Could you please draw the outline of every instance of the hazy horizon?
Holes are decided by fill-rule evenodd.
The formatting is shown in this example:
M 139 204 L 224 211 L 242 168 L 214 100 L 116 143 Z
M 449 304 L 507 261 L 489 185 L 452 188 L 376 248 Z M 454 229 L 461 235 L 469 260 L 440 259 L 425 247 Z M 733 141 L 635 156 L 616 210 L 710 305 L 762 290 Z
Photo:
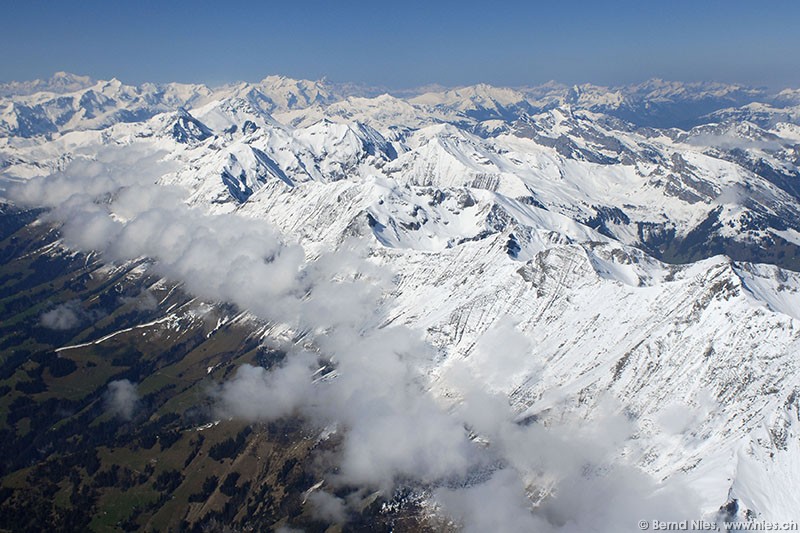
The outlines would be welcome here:
M 278 72 L 269 72 L 253 78 L 211 82 L 205 81 L 165 80 L 161 81 L 147 80 L 130 80 L 116 76 L 101 78 L 78 72 L 56 71 L 37 78 L 19 79 L 0 79 L 0 84 L 27 83 L 52 80 L 60 74 L 90 78 L 93 82 L 108 81 L 115 79 L 126 85 L 136 86 L 146 83 L 164 84 L 169 83 L 201 84 L 213 89 L 244 83 L 258 83 L 269 77 L 273 76 L 302 81 L 327 83 L 333 86 L 350 86 L 372 92 L 384 91 L 395 94 L 421 94 L 428 91 L 453 90 L 480 85 L 487 85 L 499 88 L 516 90 L 532 89 L 549 85 L 558 85 L 566 87 L 583 86 L 587 85 L 612 89 L 642 85 L 652 82 L 691 84 L 717 84 L 737 85 L 750 89 L 766 89 L 775 91 L 798 88 L 800 84 L 774 86 L 749 84 L 741 82 L 731 81 L 727 82 L 710 79 L 667 79 L 654 77 L 622 83 L 599 84 L 590 80 L 572 83 L 567 83 L 556 79 L 552 79 L 536 83 L 511 85 L 505 85 L 482 81 L 466 84 L 446 84 L 434 82 L 408 87 L 397 87 L 344 80 L 335 80 L 325 75 L 315 79 L 289 76 Z

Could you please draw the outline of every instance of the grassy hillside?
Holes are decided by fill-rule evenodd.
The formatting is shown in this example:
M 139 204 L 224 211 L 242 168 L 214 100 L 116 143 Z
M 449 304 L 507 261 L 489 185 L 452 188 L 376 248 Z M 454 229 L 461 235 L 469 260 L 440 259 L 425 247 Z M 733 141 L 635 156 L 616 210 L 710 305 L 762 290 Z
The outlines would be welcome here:
M 37 213 L 12 211 L 0 215 L 0 434 L 4 452 L 0 458 L 0 531 L 164 531 L 271 530 L 283 525 L 314 531 L 337 531 L 342 528 L 316 520 L 306 500 L 307 492 L 323 480 L 316 465 L 337 449 L 337 437 L 320 439 L 320 432 L 296 419 L 252 425 L 215 416 L 212 390 L 242 363 L 270 366 L 283 356 L 263 342 L 264 325 L 242 317 L 237 309 L 197 301 L 173 284 L 148 275 L 144 261 L 118 265 L 105 264 L 102 257 L 73 253 L 60 246 L 58 229 L 36 222 Z M 359 503 L 361 514 L 350 516 L 346 530 L 418 530 L 425 527 L 413 500 L 396 494 L 392 500 L 355 487 L 337 487 L 333 493 Z M 128 418 L 109 409 L 108 382 L 126 379 L 137 384 L 139 398 Z

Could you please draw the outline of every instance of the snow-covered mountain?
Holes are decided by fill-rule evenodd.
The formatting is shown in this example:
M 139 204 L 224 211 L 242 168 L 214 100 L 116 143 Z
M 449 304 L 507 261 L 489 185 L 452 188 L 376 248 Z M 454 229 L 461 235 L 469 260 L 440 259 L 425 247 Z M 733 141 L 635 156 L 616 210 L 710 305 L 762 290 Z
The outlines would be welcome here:
M 322 83 L 269 77 L 260 82 L 218 88 L 176 84 L 131 86 L 69 78 L 58 84 L 7 85 L 0 100 L 0 159 L 6 184 L 37 183 L 36 199 L 59 193 L 60 180 L 81 179 L 71 168 L 94 164 L 134 171 L 159 158 L 158 185 L 183 191 L 188 204 L 213 215 L 241 215 L 240 222 L 267 221 L 312 259 L 355 241 L 367 249 L 369 261 L 392 271 L 393 287 L 383 302 L 388 323 L 416 328 L 435 349 L 422 367 L 438 397 L 457 406 L 463 393 L 449 376 L 464 364 L 485 389 L 503 394 L 520 425 L 551 422 L 577 413 L 592 420 L 611 401 L 638 429 L 619 452 L 657 480 L 690 479 L 706 517 L 735 501 L 732 516 L 788 519 L 796 515 L 800 458 L 800 256 L 800 126 L 794 100 L 739 86 L 669 83 L 658 80 L 627 88 L 545 86 L 515 90 L 481 85 L 412 96 L 344 96 Z M 501 339 L 487 349 L 487 339 L 505 327 L 520 333 L 529 344 L 507 361 Z M 663 115 L 691 122 L 705 114 L 704 122 L 689 129 L 653 129 Z M 511 452 L 503 459 L 532 484 L 536 474 Z M 476 428 L 476 437 L 499 443 L 501 437 Z
M 115 79 L 108 81 L 94 81 L 89 78 L 58 72 L 52 79 L 29 82 L 13 82 L 0 85 L 0 130 L 6 135 L 28 137 L 71 131 L 101 129 L 120 122 L 138 122 L 146 120 L 157 114 L 183 107 L 197 107 L 212 101 L 235 99 L 245 100 L 257 110 L 268 113 L 303 108 L 316 104 L 327 104 L 339 99 L 323 82 L 295 80 L 280 76 L 270 76 L 257 83 L 242 83 L 223 86 L 213 90 L 204 85 L 176 83 L 159 84 L 147 83 L 137 86 L 127 85 Z
M 0 84 L 0 96 L 6 97 L 15 96 L 24 96 L 39 92 L 44 92 L 58 94 L 68 93 L 91 87 L 96 81 L 87 76 L 82 76 L 64 72 L 57 72 L 51 78 L 46 80 L 21 81 L 14 81 Z
M 607 87 L 585 84 L 570 87 L 552 83 L 523 90 L 532 102 L 542 109 L 567 103 L 579 108 L 609 114 L 644 126 L 661 127 L 689 127 L 702 122 L 699 117 L 719 109 L 742 105 L 757 101 L 769 101 L 785 99 L 787 92 L 774 95 L 763 89 L 740 86 L 742 85 L 703 82 L 685 83 L 652 79 L 642 83 L 627 86 Z
M 460 123 L 464 126 L 480 127 L 483 132 L 495 131 L 491 124 L 494 120 L 505 121 L 563 106 L 603 113 L 643 126 L 667 127 L 696 125 L 709 121 L 704 115 L 757 102 L 769 107 L 774 106 L 773 114 L 800 103 L 796 90 L 788 89 L 775 93 L 762 89 L 729 84 L 669 82 L 655 79 L 636 85 L 606 87 L 587 84 L 569 86 L 552 82 L 535 87 L 503 88 L 483 84 L 450 89 L 437 86 L 398 91 L 360 85 L 293 79 L 282 76 L 269 76 L 258 82 L 242 82 L 211 88 L 204 85 L 179 83 L 127 85 L 117 80 L 97 81 L 88 77 L 59 72 L 50 79 L 0 84 L 0 129 L 4 134 L 26 137 L 69 131 L 103 128 L 118 122 L 137 122 L 179 107 L 197 107 L 212 101 L 236 98 L 246 100 L 255 108 L 271 114 L 289 113 L 286 122 L 318 119 L 323 112 L 345 116 L 370 112 L 367 107 L 382 116 L 398 113 L 403 106 L 414 109 L 415 121 L 387 121 L 388 126 L 413 125 L 425 119 Z M 394 94 L 398 100 L 390 105 L 386 96 L 377 107 L 374 100 L 387 92 Z M 796 111 L 782 111 L 792 121 L 796 121 Z

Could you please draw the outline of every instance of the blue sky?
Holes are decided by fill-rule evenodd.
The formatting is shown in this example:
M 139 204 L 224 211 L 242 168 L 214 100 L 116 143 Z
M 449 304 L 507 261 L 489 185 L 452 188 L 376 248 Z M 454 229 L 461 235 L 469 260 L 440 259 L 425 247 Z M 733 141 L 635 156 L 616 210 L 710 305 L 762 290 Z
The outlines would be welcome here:
M 434 83 L 461 85 L 482 82 L 514 86 L 540 83 L 552 79 L 568 83 L 614 84 L 636 82 L 652 77 L 685 81 L 700 80 L 730 81 L 775 87 L 800 84 L 800 4 L 797 0 L 755 1 L 680 0 L 507 2 L 440 1 L 370 2 L 300 1 L 264 2 L 148 1 L 126 2 L 86 0 L 45 2 L 0 0 L 4 22 L 0 38 L 0 81 L 47 77 L 59 69 L 101 78 L 116 77 L 128 83 L 175 81 L 218 83 L 239 80 L 254 81 L 272 73 L 314 79 L 325 76 L 335 82 L 349 81 L 398 88 Z

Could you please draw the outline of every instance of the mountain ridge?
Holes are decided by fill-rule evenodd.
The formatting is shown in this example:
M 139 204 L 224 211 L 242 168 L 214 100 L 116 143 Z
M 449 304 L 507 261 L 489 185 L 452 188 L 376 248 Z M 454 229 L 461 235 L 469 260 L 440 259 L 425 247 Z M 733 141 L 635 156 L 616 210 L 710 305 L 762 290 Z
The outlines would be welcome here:
M 236 82 L 209 89 L 207 85 L 178 83 L 126 85 L 115 79 L 106 82 L 66 73 L 57 73 L 51 79 L 0 84 L 0 96 L 8 107 L 12 100 L 23 109 L 14 110 L 16 118 L 6 113 L 5 124 L 16 135 L 29 136 L 63 130 L 64 98 L 91 99 L 97 93 L 137 100 L 124 121 L 134 120 L 176 107 L 208 102 L 212 93 L 216 98 L 249 97 L 266 103 L 266 112 L 304 109 L 317 105 L 329 105 L 351 97 L 373 98 L 384 93 L 394 94 L 409 101 L 447 109 L 447 99 L 457 102 L 471 101 L 469 108 L 459 110 L 479 118 L 509 118 L 522 112 L 539 112 L 555 106 L 570 104 L 584 109 L 607 113 L 643 126 L 690 126 L 698 124 L 703 116 L 727 108 L 758 101 L 780 107 L 797 101 L 791 89 L 771 92 L 762 88 L 751 88 L 736 84 L 667 82 L 653 78 L 642 83 L 615 87 L 605 87 L 587 84 L 569 86 L 551 82 L 537 86 L 520 87 L 513 89 L 481 84 L 452 88 L 437 88 L 432 92 L 425 87 L 400 91 L 356 85 L 293 79 L 282 76 L 268 76 L 258 82 Z M 85 110 L 86 105 L 71 103 L 71 114 Z M 53 116 L 55 101 L 61 102 L 61 118 Z M 19 123 L 37 121 L 41 124 L 24 127 Z M 461 97 L 472 92 L 471 100 Z M 108 126 L 110 122 L 104 121 L 98 127 Z M 91 122 L 82 127 L 95 128 Z M 31 98 L 38 93 L 39 99 Z

